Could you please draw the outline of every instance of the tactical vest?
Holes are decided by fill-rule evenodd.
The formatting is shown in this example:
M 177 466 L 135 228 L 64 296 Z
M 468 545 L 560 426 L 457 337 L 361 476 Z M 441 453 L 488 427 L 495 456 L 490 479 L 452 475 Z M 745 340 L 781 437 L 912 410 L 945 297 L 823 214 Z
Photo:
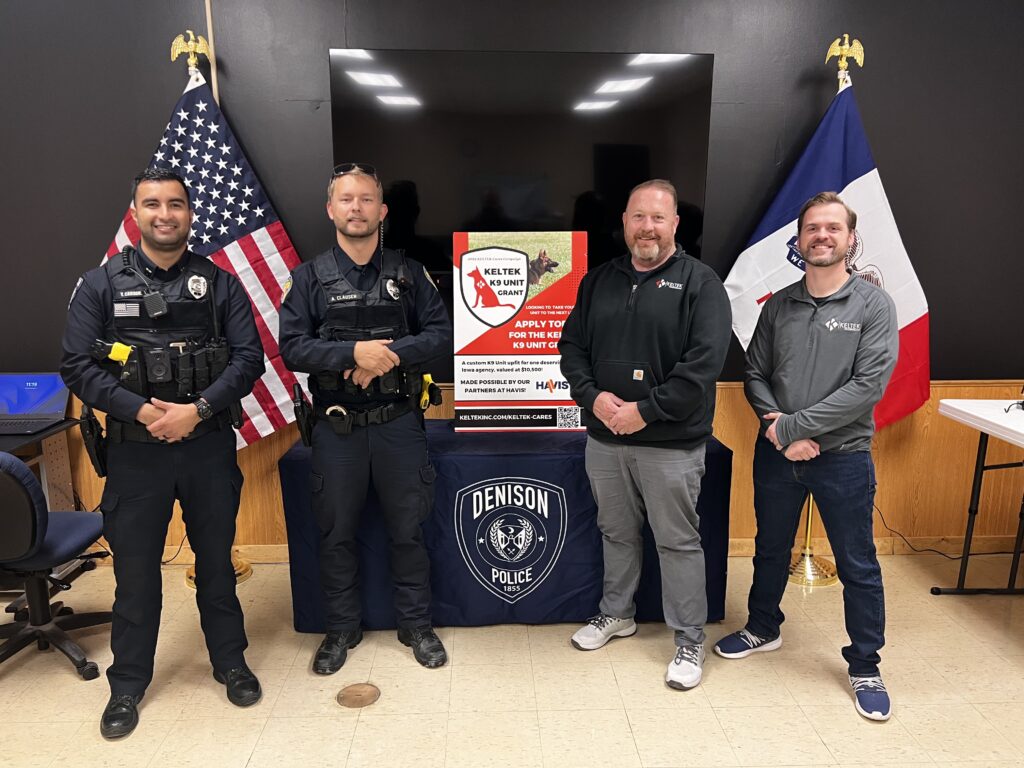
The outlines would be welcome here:
M 136 250 L 127 248 L 106 262 L 106 271 L 112 292 L 113 307 L 107 330 L 107 345 L 99 341 L 94 353 L 102 367 L 118 377 L 123 386 L 147 398 L 154 397 L 170 402 L 192 403 L 227 367 L 229 352 L 226 341 L 220 337 L 213 290 L 218 267 L 206 259 L 190 253 L 187 267 L 173 280 L 166 282 L 146 279 Z M 108 357 L 109 343 L 114 341 L 131 346 L 133 350 L 123 364 Z
M 365 341 L 377 339 L 398 339 L 410 334 L 399 280 L 404 272 L 404 257 L 402 253 L 389 250 L 382 251 L 381 268 L 376 284 L 368 291 L 357 290 L 340 272 L 333 249 L 316 256 L 314 263 L 314 272 L 325 298 L 326 312 L 318 331 L 319 338 L 329 341 Z M 401 364 L 382 376 L 375 378 L 366 390 L 343 378 L 342 371 L 321 371 L 311 378 L 311 387 L 321 405 L 341 404 L 347 406 L 366 407 L 400 400 L 418 394 L 422 388 L 419 367 Z

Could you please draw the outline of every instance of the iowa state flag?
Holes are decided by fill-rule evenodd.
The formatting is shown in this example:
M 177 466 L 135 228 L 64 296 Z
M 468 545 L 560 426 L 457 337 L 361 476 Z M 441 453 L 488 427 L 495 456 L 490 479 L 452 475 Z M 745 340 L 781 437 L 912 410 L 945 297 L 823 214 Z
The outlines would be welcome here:
M 822 191 L 836 191 L 858 215 L 858 237 L 852 254 L 847 258 L 855 279 L 866 279 L 884 288 L 894 300 L 897 309 L 899 333 L 899 359 L 887 389 L 874 414 L 878 429 L 899 420 L 919 407 L 929 399 L 929 338 L 927 302 L 901 239 L 866 138 L 851 86 L 845 87 L 837 94 L 803 153 L 724 282 L 732 305 L 734 332 L 744 349 L 751 339 L 763 303 L 778 290 L 803 278 L 805 266 L 797 248 L 797 217 L 803 202 Z

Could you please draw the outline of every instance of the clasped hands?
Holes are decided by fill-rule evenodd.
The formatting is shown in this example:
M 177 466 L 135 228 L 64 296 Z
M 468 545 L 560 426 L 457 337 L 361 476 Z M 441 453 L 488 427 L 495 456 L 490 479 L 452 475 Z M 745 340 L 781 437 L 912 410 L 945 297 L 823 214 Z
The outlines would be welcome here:
M 783 415 L 779 412 L 770 412 L 763 417 L 770 422 L 765 435 L 779 451 L 783 451 L 785 457 L 792 461 L 806 461 L 817 457 L 820 453 L 820 445 L 812 439 L 799 439 L 784 447 L 777 435 L 777 420 Z
M 201 420 L 196 406 L 190 403 L 182 404 L 166 402 L 156 398 L 151 398 L 149 402 L 144 403 L 137 413 L 136 420 L 146 426 L 149 433 L 160 441 L 170 443 L 178 442 L 192 433 Z
M 362 388 L 367 388 L 374 378 L 385 374 L 400 364 L 400 357 L 387 346 L 392 343 L 392 339 L 382 339 L 356 342 L 353 353 L 356 368 L 346 370 L 343 374 L 345 379 L 351 378 L 353 382 Z
M 618 435 L 625 435 L 634 433 L 644 428 L 647 424 L 639 413 L 636 402 L 627 402 L 610 392 L 604 391 L 599 394 L 595 400 L 593 408 L 593 412 L 612 433 Z

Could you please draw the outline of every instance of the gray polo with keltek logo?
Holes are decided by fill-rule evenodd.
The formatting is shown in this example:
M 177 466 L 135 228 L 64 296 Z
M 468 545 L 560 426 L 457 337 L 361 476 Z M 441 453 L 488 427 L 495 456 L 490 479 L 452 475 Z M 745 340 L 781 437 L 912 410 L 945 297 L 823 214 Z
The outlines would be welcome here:
M 769 424 L 762 417 L 773 410 L 783 414 L 775 430 L 783 446 L 806 437 L 817 441 L 822 451 L 846 451 L 869 450 L 874 430 L 873 409 L 882 396 L 896 363 L 899 343 L 895 303 L 883 289 L 852 275 L 837 292 L 821 300 L 809 295 L 803 279 L 776 293 L 765 303 L 746 353 L 745 394 L 760 421 L 761 435 Z

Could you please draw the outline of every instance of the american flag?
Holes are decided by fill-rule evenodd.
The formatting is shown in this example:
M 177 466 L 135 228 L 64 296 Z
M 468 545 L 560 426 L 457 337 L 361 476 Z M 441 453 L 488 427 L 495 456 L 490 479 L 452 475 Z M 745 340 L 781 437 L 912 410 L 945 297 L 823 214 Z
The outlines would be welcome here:
M 283 286 L 300 260 L 248 160 L 242 152 L 205 79 L 195 71 L 178 103 L 149 165 L 170 168 L 182 176 L 188 185 L 195 215 L 188 245 L 193 252 L 210 258 L 216 265 L 237 276 L 249 297 L 265 353 L 266 373 L 256 384 L 252 393 L 243 399 L 244 423 L 237 436 L 239 449 L 294 421 L 291 392 L 297 379 L 305 386 L 305 376 L 288 372 L 281 359 L 277 339 L 279 309 Z M 128 208 L 103 261 L 119 253 L 125 245 L 138 243 L 139 233 Z

